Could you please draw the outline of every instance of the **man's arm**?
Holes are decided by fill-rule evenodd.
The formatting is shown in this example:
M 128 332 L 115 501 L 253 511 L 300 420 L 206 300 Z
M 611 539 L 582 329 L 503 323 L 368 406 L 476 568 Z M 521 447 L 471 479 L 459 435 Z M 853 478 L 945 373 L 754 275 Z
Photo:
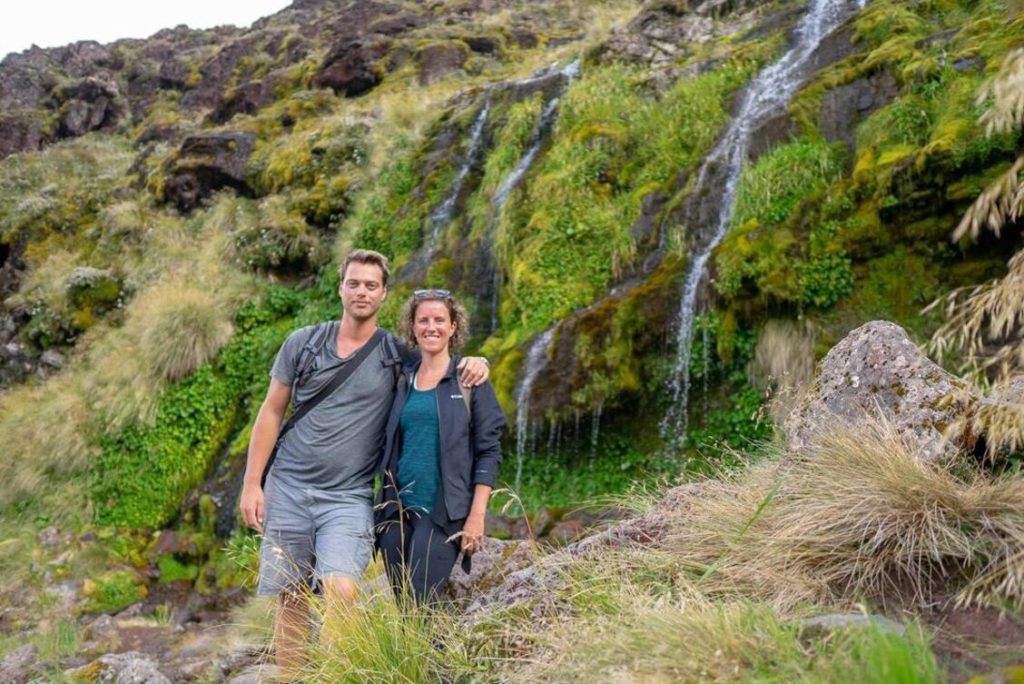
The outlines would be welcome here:
M 479 386 L 489 379 L 489 363 L 485 357 L 463 357 L 458 365 L 459 373 L 459 381 L 462 386 L 473 387 Z M 394 336 L 400 356 L 404 364 L 410 364 L 419 360 L 420 356 L 419 350 L 408 345 L 400 338 Z
M 291 386 L 272 377 L 266 397 L 259 411 L 252 431 L 248 448 L 247 460 L 240 502 L 240 506 L 245 524 L 261 532 L 264 515 L 264 499 L 261 481 L 264 470 L 278 436 L 291 396 Z

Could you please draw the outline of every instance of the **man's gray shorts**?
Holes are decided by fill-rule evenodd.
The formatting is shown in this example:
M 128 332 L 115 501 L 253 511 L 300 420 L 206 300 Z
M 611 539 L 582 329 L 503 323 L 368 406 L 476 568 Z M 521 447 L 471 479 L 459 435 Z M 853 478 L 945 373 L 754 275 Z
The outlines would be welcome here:
M 372 553 L 373 529 L 372 490 L 368 487 L 352 490 L 325 490 L 280 482 L 271 471 L 264 489 L 264 518 L 261 550 L 258 595 L 269 596 L 316 587 L 325 577 L 340 576 L 358 580 L 368 564 Z

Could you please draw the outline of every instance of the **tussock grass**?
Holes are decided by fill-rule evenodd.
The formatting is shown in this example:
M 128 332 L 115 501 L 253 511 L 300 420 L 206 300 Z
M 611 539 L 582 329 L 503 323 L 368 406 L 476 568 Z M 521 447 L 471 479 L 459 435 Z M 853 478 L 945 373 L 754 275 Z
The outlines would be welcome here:
M 958 288 L 929 305 L 924 312 L 942 307 L 946 321 L 934 334 L 929 343 L 929 351 L 941 360 L 958 352 L 963 356 L 963 370 L 970 371 L 979 369 L 998 378 L 1006 379 L 1024 368 L 1024 250 L 1010 258 L 1007 274 L 1002 278 L 972 287 Z
M 221 305 L 209 292 L 172 282 L 156 291 L 146 302 L 147 307 L 145 314 L 149 319 L 141 338 L 141 351 L 145 356 L 145 364 L 156 377 L 173 382 L 186 376 L 211 359 L 232 334 L 232 327 Z
M 885 633 L 871 626 L 831 635 L 810 637 L 802 634 L 799 623 L 782 618 L 766 604 L 742 600 L 712 601 L 691 585 L 668 593 L 654 594 L 627 581 L 616 588 L 607 611 L 557 625 L 543 650 L 525 659 L 525 665 L 512 666 L 510 679 L 517 681 L 612 681 L 619 682 L 764 681 L 939 682 L 938 669 L 922 630 L 912 627 L 905 636 Z
M 924 605 L 948 599 L 972 583 L 984 583 L 1024 549 L 1024 481 L 1017 477 L 993 477 L 977 471 L 961 476 L 923 462 L 889 425 L 869 422 L 857 430 L 824 424 L 814 444 L 803 454 L 782 463 L 759 466 L 735 481 L 712 482 L 671 536 L 669 546 L 705 591 L 726 596 L 738 594 L 762 599 L 785 611 L 802 602 L 851 603 L 864 596 L 884 604 Z M 1022 601 L 1018 587 L 1000 584 L 1010 594 L 986 596 L 986 600 Z

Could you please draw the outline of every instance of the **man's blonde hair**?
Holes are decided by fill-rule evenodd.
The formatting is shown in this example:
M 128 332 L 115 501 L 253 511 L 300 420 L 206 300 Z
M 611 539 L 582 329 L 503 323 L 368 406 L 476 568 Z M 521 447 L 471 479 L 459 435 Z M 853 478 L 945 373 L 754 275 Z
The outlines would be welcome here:
M 361 249 L 355 249 L 348 254 L 342 262 L 338 271 L 340 280 L 344 281 L 346 272 L 349 265 L 353 262 L 378 266 L 382 273 L 382 285 L 386 287 L 390 276 L 389 263 L 388 258 L 382 254 L 373 250 Z

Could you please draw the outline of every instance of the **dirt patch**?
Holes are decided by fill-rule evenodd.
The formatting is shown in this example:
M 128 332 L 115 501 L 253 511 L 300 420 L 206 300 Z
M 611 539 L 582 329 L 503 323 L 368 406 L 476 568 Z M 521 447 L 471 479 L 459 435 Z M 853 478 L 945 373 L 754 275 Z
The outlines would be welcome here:
M 947 671 L 950 684 L 966 683 L 973 675 L 984 674 L 1009 666 L 1024 664 L 1024 620 L 1020 616 L 1000 615 L 998 610 L 990 608 L 947 609 L 923 617 L 934 633 L 933 648 L 940 664 Z

